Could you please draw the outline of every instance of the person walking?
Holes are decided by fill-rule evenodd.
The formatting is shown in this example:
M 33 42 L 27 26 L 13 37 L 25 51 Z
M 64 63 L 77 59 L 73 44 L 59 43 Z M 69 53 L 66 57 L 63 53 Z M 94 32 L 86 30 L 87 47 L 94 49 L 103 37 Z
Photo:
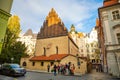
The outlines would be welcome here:
M 71 75 L 74 75 L 75 68 L 74 63 L 71 67 Z
M 57 68 L 56 63 L 53 68 L 54 68 L 54 76 L 56 76 L 57 75 L 56 70 L 57 72 Z
M 96 72 L 98 72 L 98 65 L 96 65 Z
M 47 68 L 48 72 L 50 72 L 50 65 L 48 63 Z

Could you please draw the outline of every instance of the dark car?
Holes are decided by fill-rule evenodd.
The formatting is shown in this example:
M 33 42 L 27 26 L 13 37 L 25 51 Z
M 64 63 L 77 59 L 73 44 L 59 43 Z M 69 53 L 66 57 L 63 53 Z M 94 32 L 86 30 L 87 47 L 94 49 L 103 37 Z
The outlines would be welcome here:
M 0 73 L 4 75 L 17 76 L 24 76 L 26 74 L 26 70 L 25 69 L 20 67 L 20 65 L 16 64 L 4 64 L 1 66 Z

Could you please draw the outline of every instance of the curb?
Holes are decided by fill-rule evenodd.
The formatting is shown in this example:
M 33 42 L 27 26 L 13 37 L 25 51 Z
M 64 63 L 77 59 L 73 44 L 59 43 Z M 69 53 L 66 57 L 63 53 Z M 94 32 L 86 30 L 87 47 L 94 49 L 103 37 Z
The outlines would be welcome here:
M 53 74 L 53 72 L 49 72 L 37 70 L 31 70 L 27 69 L 28 72 L 32 72 L 43 73 L 49 74 Z M 66 76 L 76 76 L 81 77 L 82 75 L 83 74 L 79 74 L 75 73 L 75 75 L 63 75 Z

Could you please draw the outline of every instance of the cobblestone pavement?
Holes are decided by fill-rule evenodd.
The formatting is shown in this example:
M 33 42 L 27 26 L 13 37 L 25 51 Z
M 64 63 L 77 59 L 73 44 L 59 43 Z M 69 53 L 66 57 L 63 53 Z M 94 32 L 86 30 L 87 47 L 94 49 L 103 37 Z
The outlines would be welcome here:
M 120 80 L 120 79 L 118 79 L 108 75 L 108 74 L 103 73 L 99 73 L 95 72 L 90 74 L 86 74 L 82 76 L 77 75 L 73 76 L 69 76 L 59 75 L 55 76 L 51 73 L 47 73 L 35 72 L 26 72 L 28 73 L 24 76 L 20 77 L 9 77 L 2 75 L 0 75 L 0 80 Z

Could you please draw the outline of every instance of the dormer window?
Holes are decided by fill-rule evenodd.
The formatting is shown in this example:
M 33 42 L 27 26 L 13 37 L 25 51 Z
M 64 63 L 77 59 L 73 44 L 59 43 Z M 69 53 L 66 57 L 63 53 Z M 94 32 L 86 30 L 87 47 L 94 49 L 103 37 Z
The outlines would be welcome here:
M 117 20 L 120 19 L 120 14 L 119 10 L 114 11 L 112 12 L 113 20 Z

